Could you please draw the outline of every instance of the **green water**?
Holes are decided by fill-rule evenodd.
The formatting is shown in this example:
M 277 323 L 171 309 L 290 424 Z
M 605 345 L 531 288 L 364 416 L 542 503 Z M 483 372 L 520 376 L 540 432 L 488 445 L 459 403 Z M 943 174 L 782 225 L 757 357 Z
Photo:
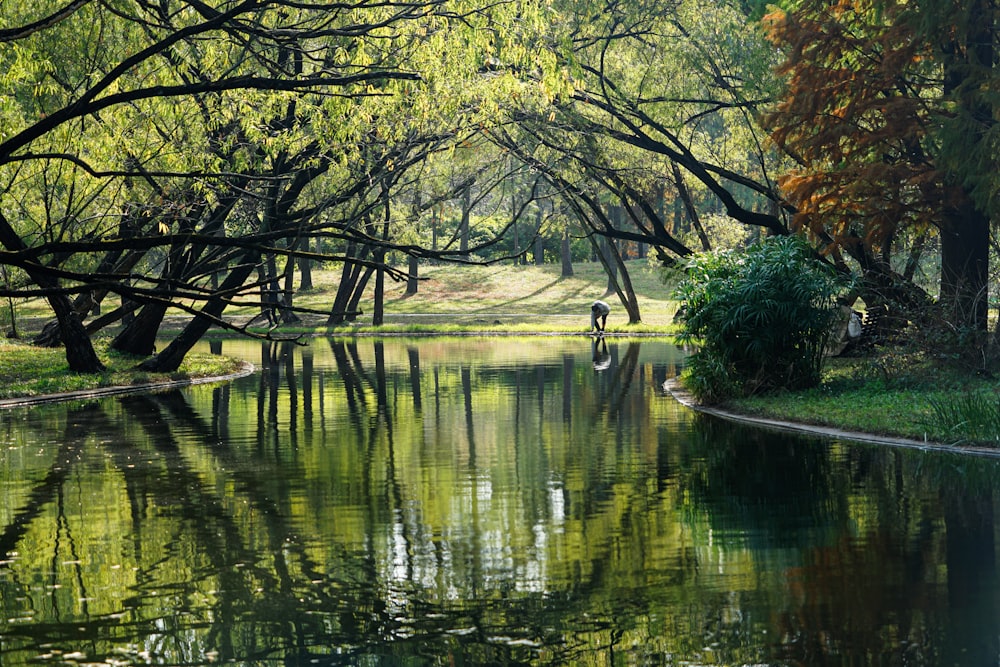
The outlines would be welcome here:
M 662 393 L 662 384 L 682 362 L 682 353 L 667 341 L 608 341 L 605 349 L 581 338 L 455 338 L 343 342 L 315 339 L 306 347 L 225 340 L 221 352 L 255 362 L 258 373 L 230 384 L 0 413 L 0 664 L 209 665 L 473 665 L 506 664 L 652 665 L 996 665 L 1000 657 L 996 535 L 998 461 L 802 438 L 743 428 L 693 414 Z

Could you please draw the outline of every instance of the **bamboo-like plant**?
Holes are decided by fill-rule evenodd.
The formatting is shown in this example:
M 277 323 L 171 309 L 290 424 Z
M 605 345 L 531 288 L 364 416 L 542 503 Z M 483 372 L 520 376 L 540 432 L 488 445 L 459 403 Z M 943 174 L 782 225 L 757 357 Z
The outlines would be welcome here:
M 743 250 L 698 254 L 689 261 L 685 278 L 678 285 L 677 296 L 682 303 L 682 341 L 697 344 L 700 348 L 689 360 L 682 381 L 701 401 L 712 402 L 782 388 L 800 389 L 816 385 L 820 380 L 825 348 L 833 320 L 837 314 L 836 297 L 846 286 L 831 266 L 818 258 L 805 240 L 797 236 L 766 238 Z

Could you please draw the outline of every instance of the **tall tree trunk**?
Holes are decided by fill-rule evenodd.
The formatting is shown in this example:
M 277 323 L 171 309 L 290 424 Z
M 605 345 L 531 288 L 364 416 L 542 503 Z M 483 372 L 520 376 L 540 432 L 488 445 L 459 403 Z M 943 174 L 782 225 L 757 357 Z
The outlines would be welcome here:
M 431 210 L 431 249 L 434 251 L 438 251 L 439 217 L 441 206 L 436 204 Z
M 372 324 L 377 327 L 384 322 L 384 298 L 386 250 L 384 244 L 373 252 L 374 258 L 377 265 L 376 272 L 376 281 L 374 293 L 373 315 Z M 380 236 L 383 241 L 388 242 L 390 237 L 391 205 L 390 191 L 388 182 L 383 182 L 381 192 L 383 200 L 383 222 Z
M 467 256 L 469 247 L 471 231 L 470 232 L 471 198 L 472 198 L 471 187 L 466 187 L 463 192 L 462 210 L 460 223 L 459 234 L 460 251 L 463 256 Z
M 988 310 L 989 253 L 990 230 L 989 219 L 975 208 L 970 200 L 966 199 L 963 206 L 953 212 L 948 224 L 941 229 L 941 290 L 940 299 L 945 309 L 945 316 L 957 327 L 986 331 Z
M 535 220 L 534 253 L 534 264 L 541 267 L 544 263 L 544 239 L 542 235 L 542 227 L 544 220 L 544 214 L 541 203 L 536 202 L 535 211 Z
M 289 254 L 284 270 L 284 283 L 280 299 L 280 315 L 282 324 L 294 324 L 302 321 L 301 319 L 292 309 L 294 297 L 294 291 L 295 258 Z M 290 250 L 295 250 L 298 244 L 297 242 L 293 242 L 290 246 Z
M 511 231 L 513 235 L 513 261 L 515 266 L 523 264 L 523 260 L 520 237 L 518 207 L 517 202 L 516 193 L 512 193 L 511 198 L 511 210 L 512 218 Z
M 411 254 L 408 258 L 408 271 L 405 295 L 410 296 L 417 294 L 418 291 L 419 279 L 418 273 L 419 269 L 419 262 L 417 257 Z
M 569 231 L 569 226 L 567 225 L 564 231 L 561 243 L 561 277 L 565 278 L 574 276 L 574 272 L 572 264 L 571 245 L 571 239 Z
M 306 291 L 314 289 L 314 285 L 312 273 L 312 260 L 302 257 L 297 260 L 300 277 L 299 286 L 300 291 Z M 311 248 L 310 239 L 306 238 L 303 242 L 305 251 L 309 252 Z
M 385 253 L 382 251 L 376 253 L 376 259 L 380 264 L 375 270 L 375 281 L 372 326 L 379 326 L 383 324 L 384 320 L 384 303 L 385 271 L 383 265 Z
M 542 266 L 544 263 L 544 240 L 541 235 L 536 233 L 533 250 L 533 258 L 535 266 Z
M 980 210 L 967 188 L 954 207 L 946 211 L 941 230 L 941 301 L 945 307 L 945 313 L 956 327 L 987 331 L 990 222 L 988 217 Z M 979 146 L 987 140 L 987 134 L 995 124 L 992 106 L 983 100 L 980 89 L 986 85 L 994 67 L 995 54 L 993 28 L 994 10 L 992 0 L 969 0 L 965 5 L 969 31 L 965 36 L 957 35 L 952 42 L 944 46 L 945 59 L 943 89 L 944 95 L 958 104 L 952 130 L 959 134 L 952 140 L 957 147 Z M 955 155 L 955 159 L 963 159 L 965 155 Z

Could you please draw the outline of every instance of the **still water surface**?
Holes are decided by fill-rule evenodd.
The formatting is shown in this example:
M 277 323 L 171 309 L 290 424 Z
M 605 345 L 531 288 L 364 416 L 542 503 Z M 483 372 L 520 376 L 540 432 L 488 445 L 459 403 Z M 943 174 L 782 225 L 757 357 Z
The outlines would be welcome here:
M 0 413 L 0 665 L 40 664 L 449 665 L 516 664 L 645 665 L 995 665 L 1000 660 L 997 565 L 997 461 L 789 436 L 735 426 L 686 411 L 661 390 L 683 357 L 672 344 L 656 341 L 608 341 L 606 351 L 580 339 L 313 340 L 308 347 L 225 341 L 221 351 L 257 363 L 258 373 L 229 384 Z

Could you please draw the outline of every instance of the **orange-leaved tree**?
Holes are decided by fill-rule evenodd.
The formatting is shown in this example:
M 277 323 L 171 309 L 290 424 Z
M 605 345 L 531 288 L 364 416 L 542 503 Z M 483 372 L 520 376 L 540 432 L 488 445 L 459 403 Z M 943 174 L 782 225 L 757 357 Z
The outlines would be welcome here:
M 771 39 L 786 52 L 781 71 L 786 77 L 788 92 L 766 120 L 775 142 L 798 162 L 780 181 L 785 194 L 798 210 L 797 222 L 827 243 L 835 256 L 847 255 L 859 261 L 871 298 L 905 309 L 912 318 L 925 302 L 906 269 L 889 261 L 905 230 L 913 239 L 936 234 L 941 248 L 940 307 L 934 311 L 959 330 L 985 330 L 989 252 L 989 216 L 988 187 L 970 180 L 968 165 L 954 159 L 956 150 L 986 153 L 990 114 L 985 101 L 973 91 L 992 76 L 992 45 L 981 29 L 994 23 L 994 11 L 989 0 L 975 0 L 962 8 L 944 2 L 910 3 L 894 0 L 805 0 L 793 10 L 769 15 Z

